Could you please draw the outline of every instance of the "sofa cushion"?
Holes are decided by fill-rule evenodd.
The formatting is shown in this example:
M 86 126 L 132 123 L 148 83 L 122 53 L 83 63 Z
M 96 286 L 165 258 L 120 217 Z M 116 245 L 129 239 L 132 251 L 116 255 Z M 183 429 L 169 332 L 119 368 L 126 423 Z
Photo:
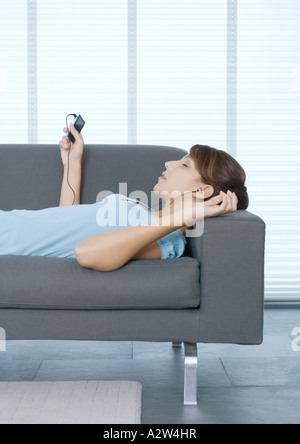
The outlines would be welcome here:
M 121 268 L 112 272 L 99 272 L 81 267 L 75 259 L 23 256 L 0 256 L 0 308 L 69 309 L 97 310 L 110 309 L 179 309 L 200 307 L 199 261 L 190 257 L 182 257 L 177 259 L 163 260 L 147 260 L 131 261 Z

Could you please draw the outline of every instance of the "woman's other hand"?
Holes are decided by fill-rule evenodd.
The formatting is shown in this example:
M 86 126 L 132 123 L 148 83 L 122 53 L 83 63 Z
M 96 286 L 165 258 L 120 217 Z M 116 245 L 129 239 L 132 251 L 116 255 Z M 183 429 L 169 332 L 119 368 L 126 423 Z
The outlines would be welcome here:
M 75 129 L 74 125 L 70 124 L 70 131 L 75 138 L 75 142 L 73 145 L 67 137 L 68 136 L 63 136 L 59 143 L 62 161 L 63 165 L 66 166 L 68 162 L 68 154 L 70 150 L 70 161 L 73 162 L 81 163 L 83 154 L 84 146 L 84 141 L 81 133 L 80 133 Z M 68 129 L 64 127 L 63 131 L 66 135 L 68 133 Z
M 193 226 L 198 220 L 202 220 L 206 218 L 215 217 L 224 214 L 235 212 L 237 210 L 238 200 L 236 194 L 229 191 L 226 194 L 222 192 L 218 195 L 205 202 L 203 193 L 197 193 L 197 200 L 188 193 L 183 197 L 181 195 L 174 200 L 175 208 L 173 215 L 172 223 L 179 226 Z
M 204 217 L 206 218 L 219 216 L 219 215 L 231 213 L 237 211 L 238 200 L 236 194 L 228 190 L 227 194 L 223 192 L 208 201 L 204 203 Z

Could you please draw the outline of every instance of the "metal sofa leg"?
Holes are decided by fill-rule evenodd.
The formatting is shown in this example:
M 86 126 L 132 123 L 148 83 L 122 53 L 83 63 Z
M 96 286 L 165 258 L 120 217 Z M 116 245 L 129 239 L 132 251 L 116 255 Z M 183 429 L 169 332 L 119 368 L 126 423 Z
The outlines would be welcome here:
M 198 365 L 197 348 L 197 343 L 184 343 L 185 349 L 185 361 L 184 384 L 184 405 L 197 405 L 197 369 Z

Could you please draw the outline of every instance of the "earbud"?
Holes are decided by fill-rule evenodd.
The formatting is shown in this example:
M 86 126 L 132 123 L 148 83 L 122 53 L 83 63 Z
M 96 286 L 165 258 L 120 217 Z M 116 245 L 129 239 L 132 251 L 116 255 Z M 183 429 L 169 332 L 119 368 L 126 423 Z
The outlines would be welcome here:
M 197 192 L 201 193 L 204 191 L 202 190 L 204 189 L 200 188 L 194 191 L 197 193 Z M 200 198 L 196 197 L 197 200 L 202 200 L 203 197 Z

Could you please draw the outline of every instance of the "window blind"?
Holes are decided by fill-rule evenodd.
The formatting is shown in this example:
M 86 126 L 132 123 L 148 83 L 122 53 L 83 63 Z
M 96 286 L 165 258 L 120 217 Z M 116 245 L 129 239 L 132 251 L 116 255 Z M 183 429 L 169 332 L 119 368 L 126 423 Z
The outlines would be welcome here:
M 206 144 L 226 149 L 227 66 L 227 2 L 218 0 L 150 0 L 138 0 L 137 5 L 137 59 L 138 79 L 137 86 L 138 108 L 138 142 L 179 147 L 188 149 L 197 143 Z
M 10 0 L 1 0 L 0 3 L 0 143 L 27 143 L 28 132 L 27 85 L 27 4 L 26 0 L 19 0 L 18 2 Z
M 300 300 L 300 206 L 299 202 L 300 180 L 300 36 L 299 28 L 300 18 L 300 5 L 298 0 L 244 0 L 238 3 L 238 104 L 237 136 L 238 159 L 247 171 L 250 200 L 249 211 L 261 216 L 267 225 L 265 280 L 265 296 L 268 301 Z
M 0 143 L 58 143 L 67 113 L 81 113 L 87 123 L 83 132 L 86 143 L 131 143 L 176 146 L 187 150 L 194 144 L 206 144 L 229 151 L 246 169 L 250 201 L 249 211 L 261 216 L 267 223 L 266 256 L 266 301 L 300 301 L 300 206 L 297 199 L 300 188 L 300 35 L 299 31 L 300 5 L 297 0 L 158 0 L 53 0 L 0 0 Z
M 37 1 L 37 36 L 38 44 L 37 53 L 38 67 L 37 71 L 38 85 L 38 143 L 57 143 L 61 134 L 61 129 L 65 124 L 65 116 L 70 113 L 80 113 L 87 122 L 84 131 L 86 143 L 126 143 L 127 135 L 127 30 L 128 25 L 127 14 L 127 0 L 83 0 L 52 0 L 51 2 Z

